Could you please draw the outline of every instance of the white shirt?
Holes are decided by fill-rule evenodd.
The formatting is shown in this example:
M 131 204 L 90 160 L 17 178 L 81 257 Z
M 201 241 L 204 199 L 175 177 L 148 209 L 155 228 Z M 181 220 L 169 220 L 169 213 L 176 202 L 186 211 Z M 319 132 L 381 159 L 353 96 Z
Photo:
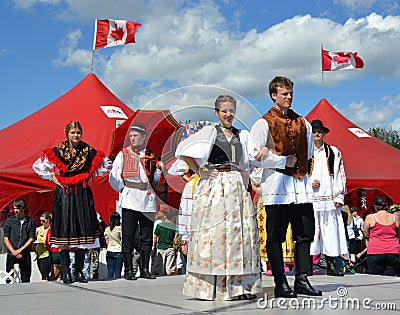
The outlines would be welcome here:
M 139 163 L 139 173 L 137 177 L 126 178 L 122 178 L 122 173 L 124 164 L 122 151 L 117 154 L 117 155 L 114 161 L 112 169 L 109 175 L 109 182 L 112 188 L 119 193 L 119 197 L 118 206 L 124 208 L 142 212 L 156 212 L 156 195 L 154 191 L 150 186 L 149 190 L 142 190 L 126 187 L 124 181 L 133 182 L 148 182 L 148 179 L 142 163 Z M 161 175 L 161 171 L 157 169 L 155 172 L 153 182 L 158 183 Z M 140 158 L 145 155 L 145 150 L 143 150 L 138 153 Z
M 209 157 L 217 135 L 216 127 L 209 125 L 204 127 L 198 132 L 181 142 L 178 146 L 175 155 L 180 160 L 182 156 L 186 156 L 194 158 L 197 164 L 201 167 L 207 162 Z M 243 149 L 243 153 L 240 167 L 249 173 L 251 170 L 254 158 L 254 153 L 257 152 L 256 147 L 257 147 L 249 132 L 245 130 L 239 130 L 239 138 Z
M 285 169 L 286 163 L 286 156 L 280 156 L 273 153 L 269 152 L 267 159 L 264 161 L 260 162 L 259 167 L 263 167 L 263 172 L 261 180 L 262 198 L 264 205 L 285 204 L 299 204 L 312 202 L 313 194 L 311 183 L 307 175 L 299 179 L 276 171 L 276 169 Z M 262 147 L 266 146 L 269 133 L 269 125 L 265 119 L 261 118 L 255 122 L 251 130 L 251 134 L 257 145 L 257 151 Z M 308 150 L 308 159 L 313 155 L 314 141 L 311 125 L 305 120 L 306 126 L 306 134 Z
M 35 161 L 32 167 L 33 169 L 41 178 L 51 180 L 55 177 L 55 172 L 51 170 L 57 165 L 53 163 L 51 163 L 48 159 L 46 155 L 43 159 L 40 157 Z M 106 157 L 105 157 L 103 161 L 95 171 L 92 176 L 102 176 L 108 173 L 112 166 L 112 161 Z
M 344 196 L 346 192 L 346 178 L 344 170 L 343 162 L 340 151 L 335 146 L 331 146 L 334 156 L 333 176 L 330 176 L 328 167 L 328 163 L 324 145 L 319 148 L 314 148 L 314 163 L 312 173 L 310 177 L 311 183 L 315 180 L 319 180 L 321 186 L 317 189 L 314 189 L 314 195 L 313 202 L 315 211 L 336 210 L 334 203 L 335 201 L 344 205 Z

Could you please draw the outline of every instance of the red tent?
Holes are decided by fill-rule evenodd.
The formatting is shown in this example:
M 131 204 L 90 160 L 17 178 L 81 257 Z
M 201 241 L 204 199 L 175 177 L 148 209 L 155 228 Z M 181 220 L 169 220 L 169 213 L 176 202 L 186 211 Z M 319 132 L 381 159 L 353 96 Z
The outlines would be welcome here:
M 37 214 L 43 210 L 51 212 L 53 196 L 54 184 L 39 177 L 32 169 L 33 162 L 40 156 L 43 149 L 55 146 L 65 139 L 64 129 L 69 121 L 76 120 L 81 123 L 83 130 L 83 140 L 95 148 L 104 151 L 108 156 L 112 139 L 112 131 L 135 112 L 127 106 L 112 93 L 107 88 L 94 74 L 89 74 L 76 86 L 56 100 L 24 119 L 0 131 L 0 137 L 3 149 L 0 154 L 0 210 L 20 197 L 26 198 L 28 202 L 29 214 L 37 219 Z M 97 210 L 108 223 L 109 212 L 115 211 L 116 202 L 118 195 L 108 184 L 108 177 L 104 176 L 94 180 L 92 186 Z
M 373 200 L 376 195 L 382 195 L 389 198 L 388 202 L 400 203 L 400 150 L 397 149 L 370 135 L 340 114 L 339 112 L 330 105 L 326 99 L 322 99 L 306 117 L 309 122 L 315 119 L 320 119 L 330 130 L 325 139 L 327 143 L 338 147 L 342 153 L 347 179 L 347 188 L 346 203 L 350 206 L 356 206 L 368 211 Z

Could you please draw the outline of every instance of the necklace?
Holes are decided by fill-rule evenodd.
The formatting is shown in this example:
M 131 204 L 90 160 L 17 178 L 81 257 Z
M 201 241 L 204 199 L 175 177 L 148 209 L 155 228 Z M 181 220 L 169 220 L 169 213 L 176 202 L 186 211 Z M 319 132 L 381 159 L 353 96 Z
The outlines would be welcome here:
M 224 130 L 231 132 L 232 132 L 233 126 L 229 127 L 227 127 L 223 126 L 221 123 L 219 124 L 222 129 L 222 130 L 226 131 Z

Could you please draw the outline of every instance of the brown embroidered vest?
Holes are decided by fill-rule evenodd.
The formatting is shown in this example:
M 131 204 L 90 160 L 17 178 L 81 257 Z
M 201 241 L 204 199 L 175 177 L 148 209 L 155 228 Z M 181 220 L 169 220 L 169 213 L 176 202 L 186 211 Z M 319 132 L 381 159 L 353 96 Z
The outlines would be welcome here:
M 270 149 L 275 150 L 277 155 L 287 156 L 292 155 L 296 155 L 297 161 L 294 167 L 287 167 L 284 169 L 275 169 L 277 171 L 296 178 L 302 178 L 307 174 L 308 168 L 308 149 L 306 133 L 306 127 L 304 118 L 295 113 L 293 110 L 289 109 L 286 116 L 283 116 L 282 111 L 273 107 L 262 117 L 268 122 L 270 134 L 268 138 L 267 147 Z

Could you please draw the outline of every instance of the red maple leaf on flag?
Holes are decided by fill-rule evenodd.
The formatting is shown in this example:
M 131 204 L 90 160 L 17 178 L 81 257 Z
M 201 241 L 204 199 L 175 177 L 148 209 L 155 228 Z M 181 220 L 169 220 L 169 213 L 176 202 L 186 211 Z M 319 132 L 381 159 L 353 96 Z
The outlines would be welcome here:
M 124 33 L 124 29 L 122 27 L 118 27 L 117 23 L 114 22 L 114 29 L 112 30 L 110 35 L 114 38 L 114 41 L 121 40 L 123 39 Z
M 341 52 L 338 52 L 338 54 L 332 58 L 338 63 L 347 63 L 350 58 L 350 54 L 345 53 Z

